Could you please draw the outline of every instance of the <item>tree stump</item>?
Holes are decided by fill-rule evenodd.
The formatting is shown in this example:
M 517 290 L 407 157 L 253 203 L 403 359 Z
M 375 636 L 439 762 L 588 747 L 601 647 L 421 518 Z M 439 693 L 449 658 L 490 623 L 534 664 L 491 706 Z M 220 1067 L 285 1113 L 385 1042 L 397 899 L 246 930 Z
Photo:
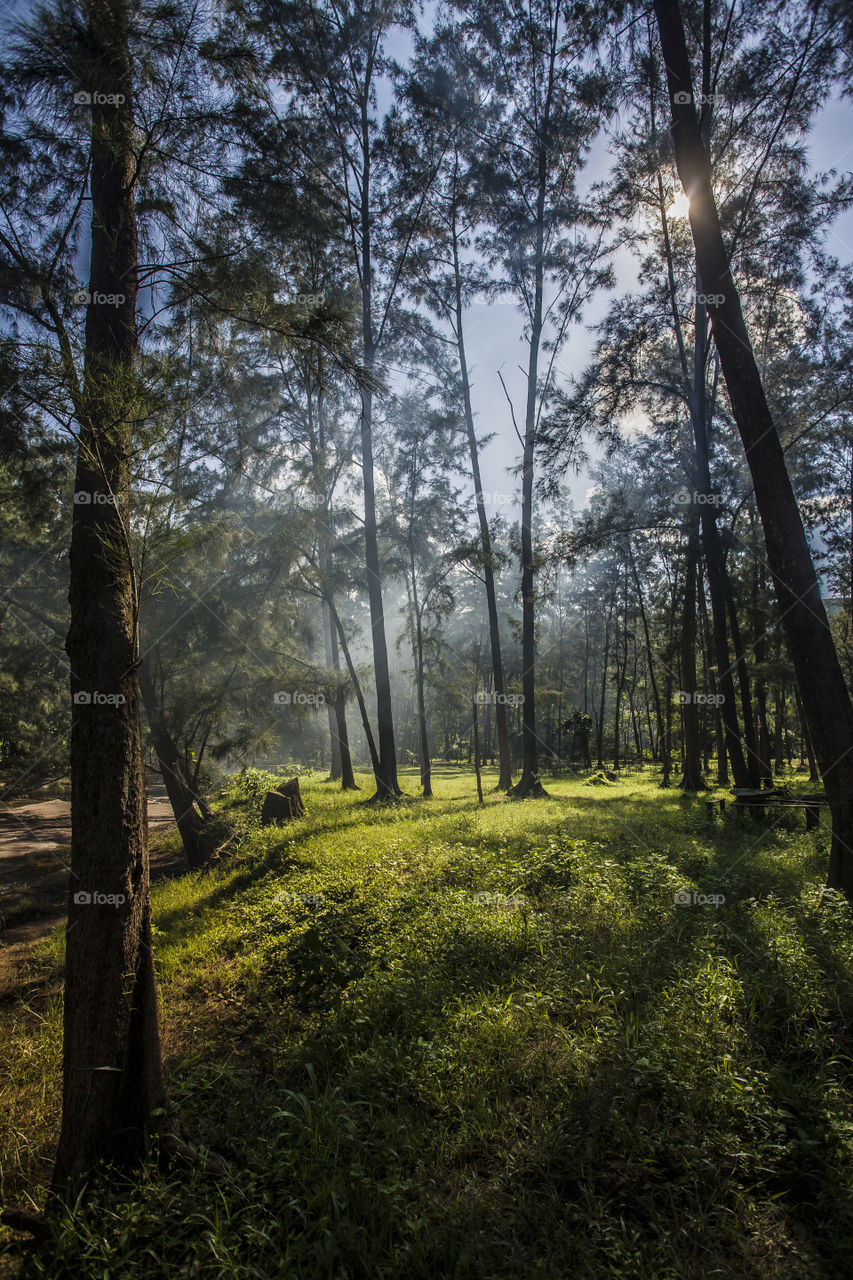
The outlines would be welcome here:
M 263 804 L 260 823 L 264 826 L 274 822 L 288 821 L 305 813 L 305 807 L 301 797 L 298 776 L 280 785 L 276 790 L 267 792 Z

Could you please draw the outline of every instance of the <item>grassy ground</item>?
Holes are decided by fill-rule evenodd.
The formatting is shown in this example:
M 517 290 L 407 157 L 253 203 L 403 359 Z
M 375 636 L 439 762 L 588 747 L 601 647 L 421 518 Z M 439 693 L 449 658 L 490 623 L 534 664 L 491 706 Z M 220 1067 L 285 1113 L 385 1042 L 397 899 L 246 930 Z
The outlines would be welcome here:
M 805 834 L 803 815 L 779 814 L 776 825 L 707 821 L 703 804 L 637 775 L 614 785 L 548 782 L 553 798 L 519 804 L 491 795 L 477 808 L 472 774 L 449 769 L 435 777 L 436 799 L 377 809 L 320 781 L 303 781 L 308 814 L 288 829 L 251 830 L 227 868 L 162 883 L 154 893 L 165 1046 L 173 1097 L 196 1134 L 230 1162 L 224 1180 L 143 1172 L 131 1185 L 99 1184 L 88 1212 L 65 1221 L 49 1258 L 29 1263 L 28 1274 L 56 1278 L 238 1277 L 242 1280 L 502 1280 L 560 1278 L 838 1277 L 853 1273 L 853 972 L 853 917 L 847 904 L 821 896 L 827 831 Z M 60 942 L 35 960 L 28 1001 L 0 1009 L 0 1199 L 40 1199 L 58 1123 Z

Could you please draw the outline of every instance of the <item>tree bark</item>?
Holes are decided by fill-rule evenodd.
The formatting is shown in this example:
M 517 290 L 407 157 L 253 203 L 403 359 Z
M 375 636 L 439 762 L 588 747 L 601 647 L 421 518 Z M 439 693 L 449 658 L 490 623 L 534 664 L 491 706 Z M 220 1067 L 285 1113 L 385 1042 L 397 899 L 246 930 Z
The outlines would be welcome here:
M 90 0 L 84 10 L 101 77 L 99 87 L 123 98 L 119 105 L 91 106 L 91 230 L 90 293 L 121 297 L 119 305 L 94 301 L 87 306 L 83 411 L 80 423 L 70 557 L 70 624 L 67 640 L 74 710 L 71 733 L 71 887 L 69 892 L 64 1013 L 62 1120 L 52 1185 L 58 1195 L 73 1193 L 100 1159 L 127 1165 L 143 1155 L 155 1112 L 166 1107 L 152 944 L 146 802 L 139 716 L 137 598 L 128 534 L 136 352 L 137 242 L 132 81 L 125 0 Z

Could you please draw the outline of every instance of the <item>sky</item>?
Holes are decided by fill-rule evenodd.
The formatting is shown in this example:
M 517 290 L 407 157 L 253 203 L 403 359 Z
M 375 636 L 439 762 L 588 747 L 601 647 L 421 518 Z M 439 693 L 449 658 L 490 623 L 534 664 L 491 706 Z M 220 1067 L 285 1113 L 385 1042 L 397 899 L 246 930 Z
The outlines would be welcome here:
M 517 367 L 525 362 L 527 348 L 520 336 L 521 315 L 507 306 L 491 307 L 482 305 L 472 307 L 467 337 L 473 384 L 473 400 L 478 416 L 477 423 L 479 432 L 496 431 L 496 440 L 483 452 L 482 465 L 484 488 L 502 492 L 514 487 L 507 470 L 518 462 L 520 451 L 510 420 L 506 400 L 497 375 L 499 368 L 518 405 L 523 403 L 526 381 Z M 853 169 L 853 102 L 838 98 L 831 100 L 817 118 L 809 142 L 810 161 L 815 173 L 834 169 L 839 173 Z M 587 309 L 583 326 L 574 326 L 558 362 L 558 377 L 564 381 L 580 374 L 592 353 L 594 338 L 589 327 L 602 319 L 613 297 L 633 290 L 637 281 L 635 260 L 626 250 L 615 258 L 616 290 L 598 295 Z M 838 218 L 827 232 L 826 249 L 843 263 L 853 262 L 853 210 Z M 606 135 L 601 134 L 582 176 L 588 185 L 606 176 L 610 166 Z M 577 508 L 585 506 L 591 482 L 587 468 L 576 476 L 566 475 L 566 487 Z M 505 514 L 513 508 L 503 507 Z
M 518 515 L 514 500 L 520 482 L 510 473 L 519 464 L 520 450 L 499 373 L 515 405 L 517 421 L 522 422 L 526 387 L 525 367 L 528 348 L 522 337 L 523 317 L 511 302 L 472 305 L 467 318 L 466 337 L 478 434 L 494 433 L 494 439 L 482 453 L 481 464 L 489 514 Z M 814 172 L 853 170 L 853 103 L 839 97 L 829 102 L 817 118 L 808 144 Z M 615 292 L 598 294 L 588 307 L 582 325 L 573 325 L 556 366 L 558 383 L 564 385 L 571 377 L 579 375 L 592 353 L 594 338 L 589 328 L 603 317 Z M 607 135 L 601 131 L 578 182 L 579 191 L 606 177 L 611 167 Z M 853 212 L 841 216 L 827 232 L 826 248 L 843 262 L 853 262 Z M 629 292 L 636 284 L 636 261 L 624 250 L 614 260 L 616 276 L 615 296 Z M 577 508 L 584 507 L 591 484 L 587 468 L 575 476 L 568 474 L 564 480 L 571 499 Z M 18 19 L 34 6 L 33 0 L 0 0 L 0 30 L 9 19 Z M 404 61 L 411 48 L 410 35 L 396 28 L 389 43 L 389 52 Z M 424 22 L 428 24 L 436 6 L 431 2 L 425 7 Z

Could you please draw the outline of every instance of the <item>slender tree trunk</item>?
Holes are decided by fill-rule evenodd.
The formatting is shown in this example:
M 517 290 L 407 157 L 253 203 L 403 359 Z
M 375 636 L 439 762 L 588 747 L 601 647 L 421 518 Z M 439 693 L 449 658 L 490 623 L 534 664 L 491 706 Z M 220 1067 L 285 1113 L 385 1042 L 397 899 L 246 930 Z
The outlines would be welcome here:
M 602 771 L 604 767 L 603 755 L 604 751 L 604 723 L 610 636 L 610 629 L 613 607 L 612 600 L 605 625 L 605 638 L 602 665 L 600 701 L 597 730 L 597 768 Z
M 455 325 L 461 380 L 464 413 L 482 547 L 494 692 L 498 695 L 495 701 L 495 726 L 498 744 L 499 767 L 498 790 L 508 791 L 512 785 L 512 770 L 505 700 L 505 685 L 494 569 L 494 558 L 480 470 L 478 449 L 470 391 L 470 384 L 464 335 L 461 278 L 456 231 L 454 223 L 453 244 L 455 276 Z
M 665 734 L 662 746 L 662 772 L 661 787 L 668 788 L 671 784 L 672 758 L 672 706 L 673 686 L 672 675 L 667 667 L 664 696 L 665 716 Z
M 478 721 L 478 710 L 476 696 L 472 702 L 473 741 L 474 753 L 474 762 L 478 800 L 481 806 L 484 802 L 481 776 Z
M 197 869 L 205 863 L 207 856 L 203 841 L 205 822 L 204 816 L 197 807 L 197 798 L 185 779 L 177 745 L 169 732 L 157 703 L 153 680 L 147 660 L 143 657 L 138 666 L 139 686 L 154 749 L 188 864 L 191 869 Z
M 424 798 L 432 798 L 431 777 L 431 767 L 426 716 L 424 686 L 424 661 L 422 619 L 417 600 L 417 595 L 415 590 L 416 668 L 416 686 L 419 732 L 419 748 L 421 781 Z
M 701 768 L 698 707 L 696 701 L 696 606 L 698 553 L 698 542 L 695 518 L 691 512 L 687 538 L 682 630 L 681 661 L 683 686 L 681 708 L 684 751 L 684 768 L 682 786 L 685 791 L 703 790 L 705 786 Z
M 331 760 L 329 781 L 336 781 L 342 778 L 342 754 L 336 710 L 337 700 L 331 698 L 326 702 L 329 728 Z M 333 660 L 333 629 L 327 602 L 323 600 L 321 604 L 325 657 L 327 667 L 339 666 L 339 660 L 336 665 Z
M 371 246 L 372 226 L 370 206 L 370 155 L 368 105 L 365 98 L 361 118 L 363 163 L 361 189 L 361 280 L 363 357 L 368 384 L 361 393 L 361 445 L 365 522 L 365 561 L 370 615 L 377 703 L 378 770 L 374 764 L 377 799 L 393 799 L 401 794 L 398 782 L 390 679 L 379 556 L 374 476 L 373 443 L 373 399 L 372 382 L 376 367 L 372 307 L 372 263 Z
M 644 603 L 642 589 L 632 549 L 629 542 L 628 553 L 636 590 L 645 643 L 646 658 L 654 704 L 657 728 L 658 742 L 658 753 L 662 750 L 664 738 L 664 729 L 662 711 L 654 665 L 649 625 Z M 653 749 L 653 759 L 655 754 Z
M 335 719 L 335 739 L 340 759 L 341 790 L 359 790 L 354 776 L 346 715 L 346 694 L 342 688 L 332 701 Z M 332 620 L 328 602 L 324 601 L 329 622 L 331 662 L 332 670 L 340 671 L 340 656 L 337 632 Z
M 777 776 L 782 774 L 784 763 L 784 703 L 785 697 L 784 680 L 777 687 L 774 732 L 774 766 Z
M 70 624 L 67 641 L 74 709 L 71 733 L 71 880 L 67 924 L 63 1040 L 62 1121 L 52 1187 L 59 1194 L 72 1193 L 101 1158 L 127 1165 L 143 1155 L 149 1133 L 167 1103 L 158 1024 L 158 1003 L 153 962 L 145 790 L 139 718 L 137 596 L 128 536 L 136 348 L 137 244 L 132 80 L 124 0 L 89 0 L 83 11 L 103 83 L 123 99 L 119 105 L 91 106 L 91 295 L 120 295 L 120 306 L 91 302 L 86 319 L 84 397 L 74 490 L 89 500 L 75 503 L 70 556 Z
M 729 781 L 725 723 L 717 701 L 719 690 L 713 668 L 712 639 L 704 588 L 699 593 L 700 608 L 707 658 L 708 685 L 714 698 L 714 725 L 717 771 L 717 786 L 728 787 Z
M 370 723 L 365 700 L 359 678 L 350 653 L 342 623 L 333 600 L 329 598 L 329 605 L 331 616 L 338 634 L 341 648 L 356 697 L 369 750 L 374 776 L 381 767 L 378 754 Z
M 808 544 L 780 442 L 758 370 L 726 253 L 713 190 L 710 164 L 702 145 L 693 97 L 690 64 L 678 0 L 654 0 L 672 104 L 675 158 L 682 185 L 690 200 L 689 216 L 699 270 L 707 293 L 722 300 L 708 304 L 712 328 L 732 408 L 749 465 L 781 617 L 806 716 L 832 813 L 832 835 L 827 884 L 853 897 L 853 709 L 833 641 Z
M 535 710 L 536 671 L 535 666 L 535 601 L 533 545 L 534 459 L 536 432 L 539 353 L 543 323 L 544 253 L 545 198 L 547 185 L 547 151 L 545 145 L 540 145 L 538 160 L 538 185 L 535 224 L 534 305 L 530 332 L 522 474 L 521 553 L 522 639 L 522 689 L 524 701 L 522 707 L 522 777 L 511 793 L 520 798 L 545 794 L 539 779 L 538 745 Z

